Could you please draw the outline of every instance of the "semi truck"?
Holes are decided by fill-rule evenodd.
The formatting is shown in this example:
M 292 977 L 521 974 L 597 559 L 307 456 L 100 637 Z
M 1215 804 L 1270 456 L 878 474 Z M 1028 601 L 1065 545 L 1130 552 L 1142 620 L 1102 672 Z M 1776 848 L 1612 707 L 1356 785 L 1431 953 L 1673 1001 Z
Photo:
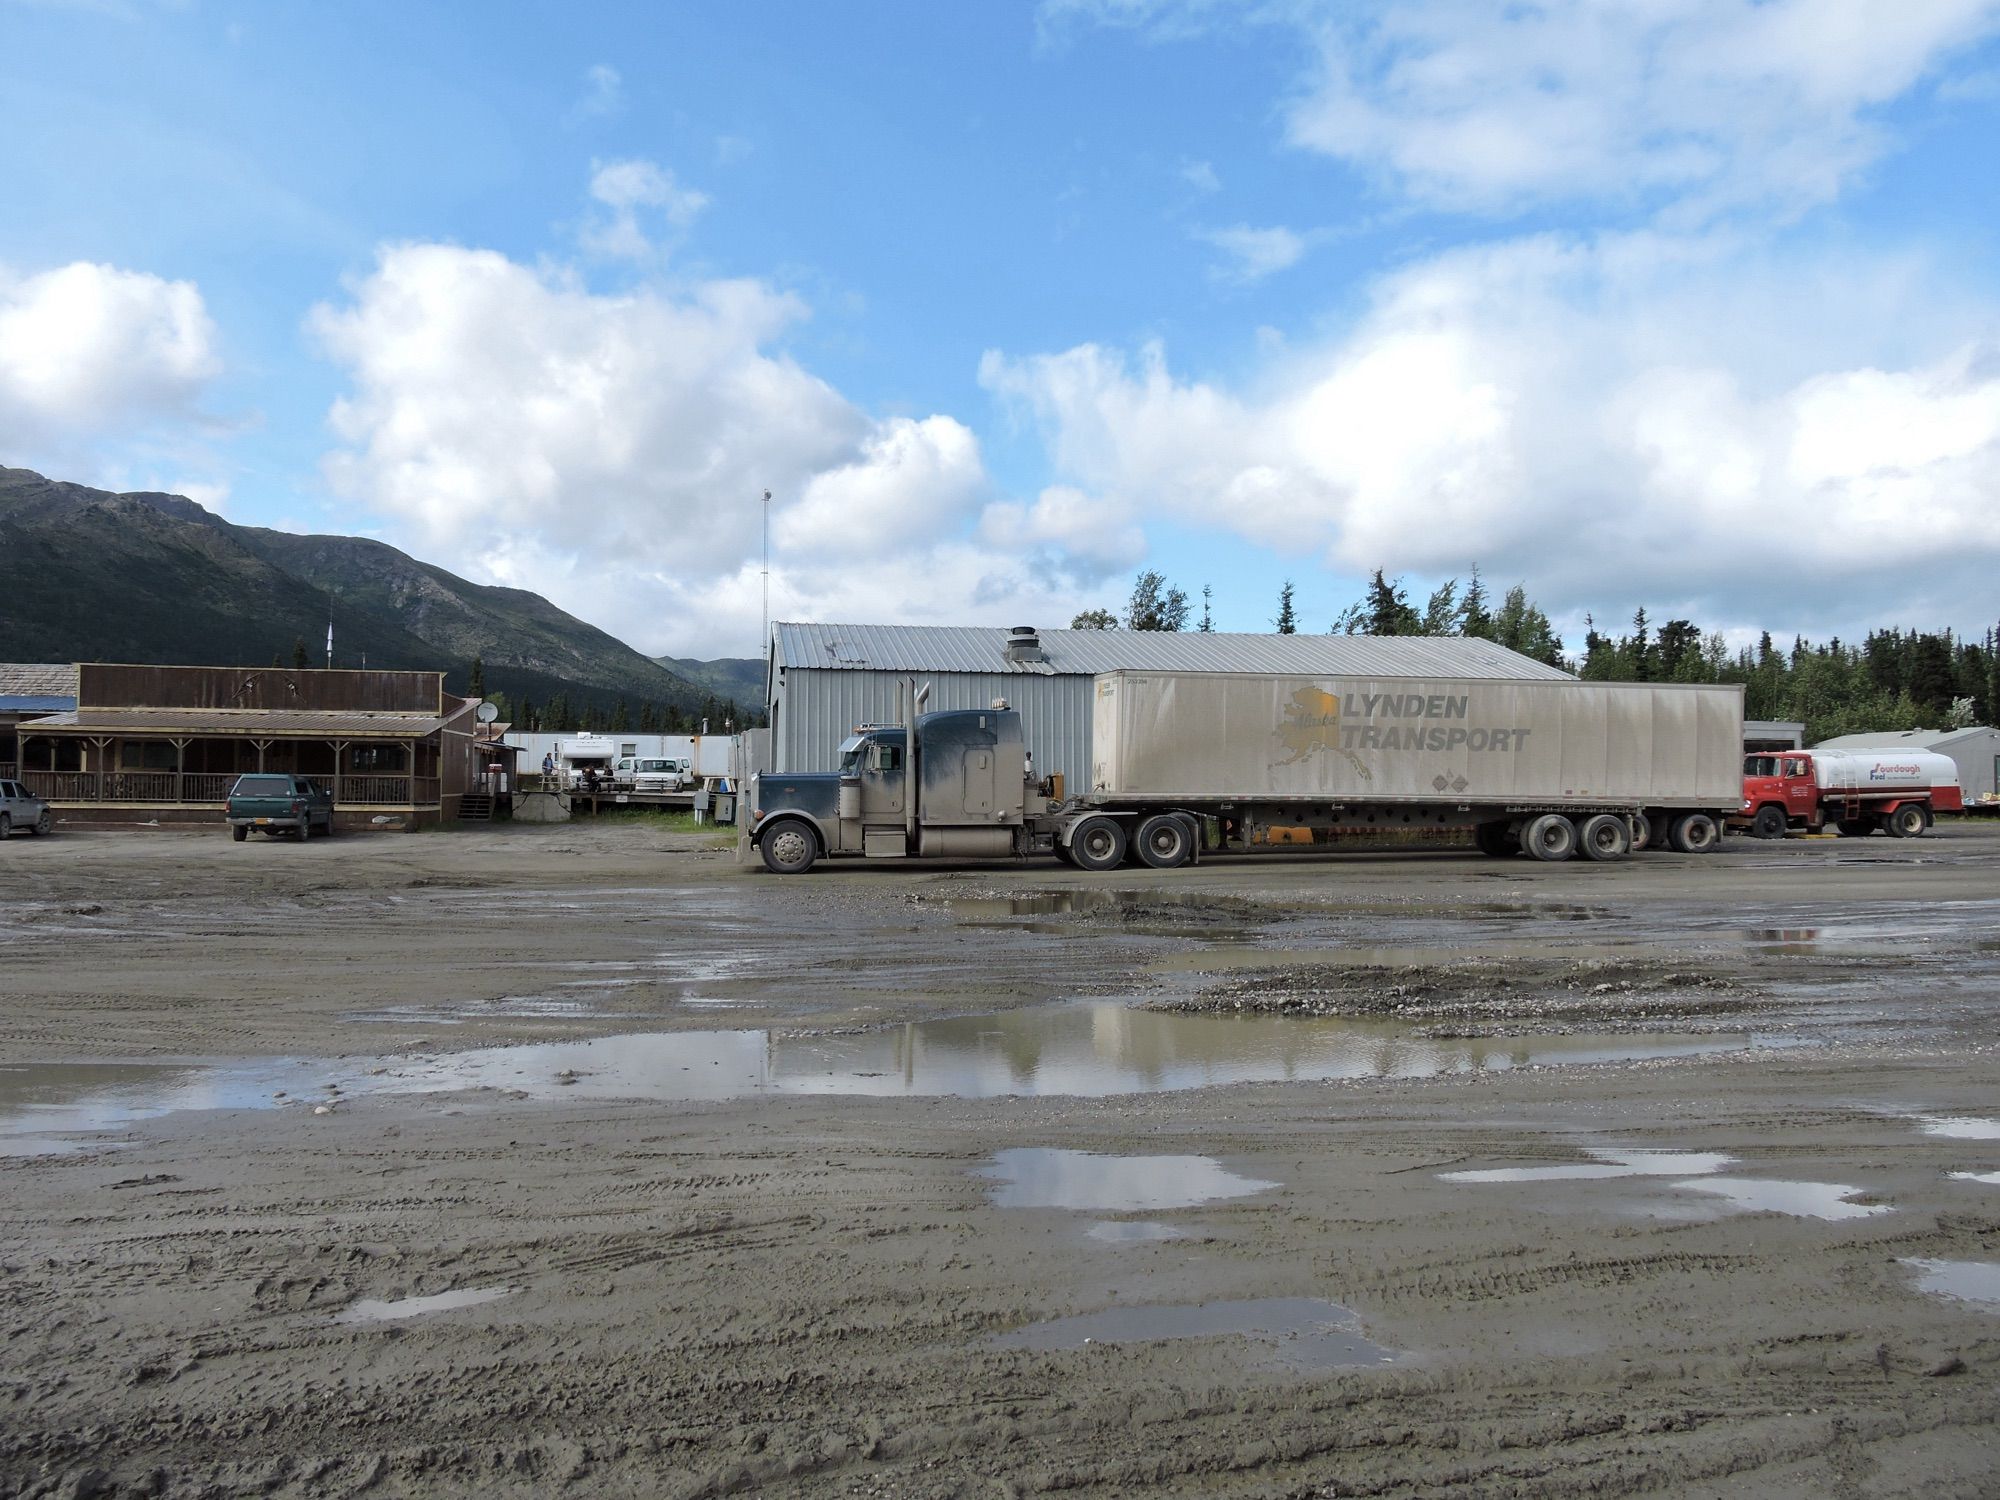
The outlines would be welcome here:
M 1021 713 L 996 698 L 988 708 L 922 712 L 930 689 L 903 683 L 895 723 L 861 725 L 841 743 L 835 772 L 766 772 L 751 780 L 746 837 L 772 872 L 801 874 L 823 858 L 949 859 L 1048 856 L 1093 871 L 1129 861 L 1164 870 L 1217 853 L 1324 846 L 1353 831 L 1468 829 L 1484 854 L 1610 861 L 1647 846 L 1707 853 L 1741 800 L 1741 687 L 1467 679 L 1390 679 L 1118 670 L 1094 678 L 1090 785 L 1069 789 L 1062 774 L 1038 776 L 1026 752 Z
M 1781 838 L 1794 828 L 1816 833 L 1831 823 L 1844 836 L 1866 836 L 1879 830 L 1893 837 L 1918 837 L 1931 828 L 1936 811 L 1960 811 L 1964 806 L 1956 762 L 1936 753 L 1897 749 L 1881 751 L 1800 750 L 1745 756 L 1741 806 L 1728 818 L 1726 826 L 1765 838 Z

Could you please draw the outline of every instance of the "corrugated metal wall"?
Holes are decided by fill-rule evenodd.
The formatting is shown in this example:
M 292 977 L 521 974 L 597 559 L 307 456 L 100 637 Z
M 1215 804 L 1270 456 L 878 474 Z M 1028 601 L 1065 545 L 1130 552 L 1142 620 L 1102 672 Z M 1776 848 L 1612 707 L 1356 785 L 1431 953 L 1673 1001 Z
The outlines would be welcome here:
M 1027 741 L 1038 775 L 1062 772 L 1071 791 L 1087 788 L 1091 765 L 1092 677 L 1080 675 L 1045 676 L 1016 673 L 931 673 L 913 674 L 915 682 L 932 686 L 926 710 L 987 707 L 998 697 L 1022 712 Z M 895 722 L 898 684 L 913 675 L 865 670 L 787 667 L 771 708 L 774 771 L 820 771 L 836 769 L 838 744 L 857 724 Z

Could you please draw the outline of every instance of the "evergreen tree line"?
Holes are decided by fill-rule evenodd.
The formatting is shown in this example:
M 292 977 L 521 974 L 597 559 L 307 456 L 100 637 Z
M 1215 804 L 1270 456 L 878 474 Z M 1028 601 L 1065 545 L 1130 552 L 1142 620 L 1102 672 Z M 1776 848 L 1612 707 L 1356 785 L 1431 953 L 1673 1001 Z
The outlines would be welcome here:
M 762 722 L 759 715 L 746 716 L 733 701 L 709 696 L 696 708 L 684 709 L 675 705 L 641 701 L 635 707 L 623 697 L 610 707 L 594 702 L 574 704 L 565 692 L 539 703 L 525 698 L 513 705 L 503 691 L 486 695 L 500 710 L 500 718 L 519 732 L 626 734 L 690 734 L 700 732 L 706 722 L 707 732 L 717 734 L 734 733 Z
M 1588 680 L 1743 684 L 1746 718 L 1804 722 L 1808 744 L 1847 733 L 1961 726 L 2000 721 L 2000 626 L 1975 641 L 1953 634 L 1886 627 L 1870 631 L 1858 645 L 1835 638 L 1816 644 L 1798 635 L 1787 650 L 1765 631 L 1756 646 L 1730 651 L 1722 635 L 1682 618 L 1654 626 L 1643 607 L 1634 614 L 1629 634 L 1606 635 L 1588 615 L 1581 655 L 1570 656 L 1547 615 L 1518 583 L 1504 592 L 1497 606 L 1475 566 L 1466 581 L 1448 580 L 1416 604 L 1401 579 L 1375 570 L 1364 596 L 1335 615 L 1329 634 L 1480 637 Z M 1150 569 L 1138 575 L 1123 618 L 1101 609 L 1078 615 L 1071 628 L 1183 630 L 1189 611 L 1186 594 Z M 1298 632 L 1293 583 L 1283 582 L 1273 626 L 1280 635 Z M 1203 587 L 1200 630 L 1210 630 L 1211 589 Z

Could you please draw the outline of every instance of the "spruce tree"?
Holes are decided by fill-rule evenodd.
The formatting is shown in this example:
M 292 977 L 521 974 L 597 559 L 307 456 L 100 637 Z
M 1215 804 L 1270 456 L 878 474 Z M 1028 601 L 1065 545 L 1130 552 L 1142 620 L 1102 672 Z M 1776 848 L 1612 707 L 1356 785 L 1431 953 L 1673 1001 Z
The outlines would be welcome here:
M 1292 580 L 1286 579 L 1281 586 L 1278 614 L 1274 622 L 1277 634 L 1286 635 L 1296 634 L 1297 629 L 1297 620 L 1294 604 L 1294 586 Z

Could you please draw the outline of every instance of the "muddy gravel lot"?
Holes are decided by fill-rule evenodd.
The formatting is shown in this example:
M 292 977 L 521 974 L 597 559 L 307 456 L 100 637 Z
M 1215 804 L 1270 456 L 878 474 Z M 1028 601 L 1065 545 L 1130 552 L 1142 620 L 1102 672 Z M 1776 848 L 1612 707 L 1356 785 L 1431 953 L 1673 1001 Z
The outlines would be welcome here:
M 1724 854 L 1553 866 L 1412 848 L 1090 875 L 1056 866 L 839 867 L 774 878 L 690 837 L 586 825 L 234 844 L 220 831 L 106 830 L 0 843 L 0 1495 L 1529 1496 L 1994 1496 L 2000 1479 L 2000 827 L 1946 826 L 1924 840 L 1730 841 Z

